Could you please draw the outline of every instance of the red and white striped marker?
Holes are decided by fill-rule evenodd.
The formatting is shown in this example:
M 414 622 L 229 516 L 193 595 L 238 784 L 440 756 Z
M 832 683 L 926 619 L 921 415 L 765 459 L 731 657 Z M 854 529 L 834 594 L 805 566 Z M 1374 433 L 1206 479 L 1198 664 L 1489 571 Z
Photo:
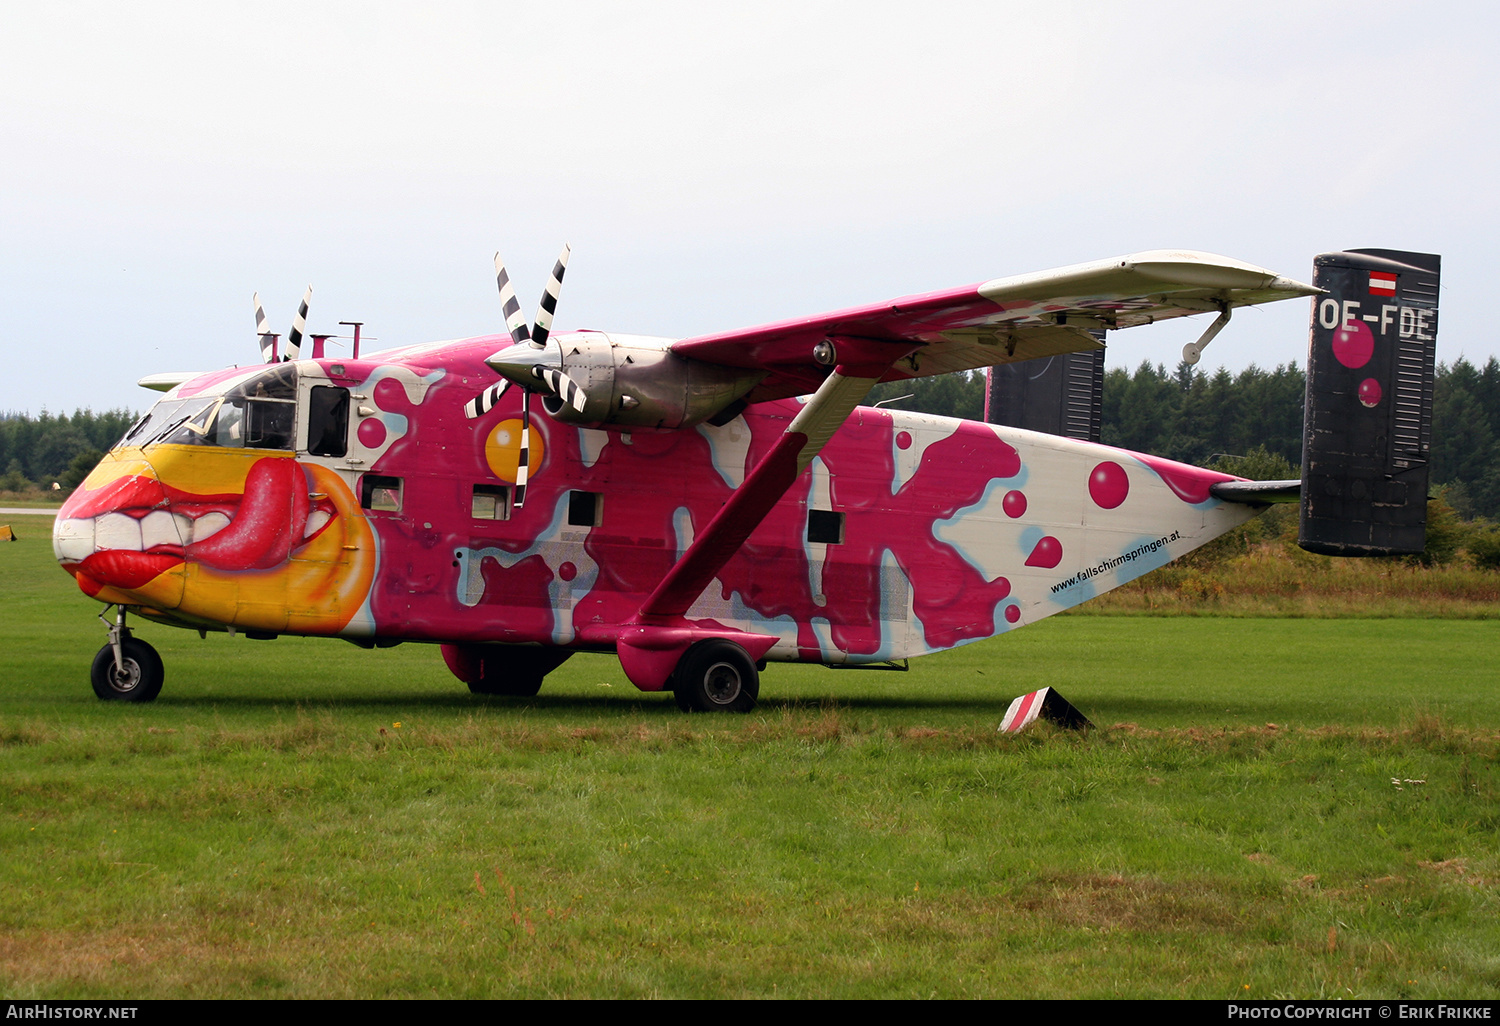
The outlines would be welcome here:
M 1087 718 L 1053 689 L 1048 687 L 1018 697 L 1011 703 L 999 728 L 999 732 L 1018 732 L 1039 718 L 1044 718 L 1064 728 L 1079 730 L 1094 726 Z
M 1372 295 L 1387 296 L 1396 296 L 1397 276 L 1393 273 L 1371 271 L 1369 279 L 1369 291 Z
M 1040 713 L 1046 694 L 1052 689 L 1044 688 L 1016 698 L 1010 705 L 999 728 L 999 732 L 1017 732 L 1036 720 Z

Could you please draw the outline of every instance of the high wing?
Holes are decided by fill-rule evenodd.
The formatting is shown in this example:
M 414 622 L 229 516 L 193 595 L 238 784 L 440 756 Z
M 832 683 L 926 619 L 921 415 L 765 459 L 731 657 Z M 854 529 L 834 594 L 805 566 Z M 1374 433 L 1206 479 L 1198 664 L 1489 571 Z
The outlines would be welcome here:
M 798 319 L 682 340 L 670 346 L 676 355 L 709 363 L 769 372 L 746 398 L 758 402 L 816 391 L 823 378 L 820 367 L 808 358 L 813 348 L 827 338 L 846 338 L 913 343 L 921 347 L 897 362 L 880 380 L 902 380 L 1102 347 L 1093 331 L 1129 327 L 1177 317 L 1317 294 L 1321 290 L 1238 260 L 1195 251 L 1163 249 L 1011 277 Z

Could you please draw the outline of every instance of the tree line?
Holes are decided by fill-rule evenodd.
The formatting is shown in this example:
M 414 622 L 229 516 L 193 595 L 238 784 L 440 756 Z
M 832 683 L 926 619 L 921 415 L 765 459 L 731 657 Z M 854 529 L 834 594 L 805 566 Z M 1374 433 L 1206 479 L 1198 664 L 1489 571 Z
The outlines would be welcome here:
M 0 490 L 18 492 L 34 488 L 50 489 L 52 483 L 57 482 L 66 490 L 80 483 L 106 451 L 116 443 L 139 415 L 124 408 L 97 413 L 85 408 L 68 415 L 4 413 L 0 417 Z
M 1262 450 L 1296 468 L 1300 466 L 1306 373 L 1293 363 L 1266 370 L 1252 365 L 1234 375 L 1224 368 L 1207 374 L 1183 363 L 1170 373 L 1164 365 L 1144 362 L 1132 372 L 1119 368 L 1107 370 L 1103 384 L 1102 442 L 1202 466 Z M 1492 356 L 1479 368 L 1461 357 L 1451 364 L 1438 364 L 1435 380 L 1431 481 L 1461 516 L 1500 519 L 1500 361 Z M 82 409 L 70 415 L 0 413 L 0 490 L 17 491 L 59 483 L 65 489 L 76 485 L 137 418 L 134 412 L 118 409 L 98 413 Z M 879 385 L 866 402 L 942 415 L 978 419 L 983 415 L 985 376 L 974 371 Z

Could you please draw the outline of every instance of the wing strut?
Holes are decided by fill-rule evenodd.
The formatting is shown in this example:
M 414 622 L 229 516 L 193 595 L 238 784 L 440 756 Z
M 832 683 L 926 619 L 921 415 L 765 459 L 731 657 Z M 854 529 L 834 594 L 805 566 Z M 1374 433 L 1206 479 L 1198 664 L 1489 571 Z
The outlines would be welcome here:
M 685 647 L 698 638 L 734 632 L 699 630 L 681 620 L 693 603 L 802 473 L 867 394 L 895 362 L 920 347 L 919 343 L 849 338 L 830 339 L 837 355 L 834 368 L 764 457 L 649 596 L 631 623 L 622 630 L 616 642 L 622 665 L 632 682 L 644 690 L 661 690 Z M 775 640 L 766 637 L 762 652 Z

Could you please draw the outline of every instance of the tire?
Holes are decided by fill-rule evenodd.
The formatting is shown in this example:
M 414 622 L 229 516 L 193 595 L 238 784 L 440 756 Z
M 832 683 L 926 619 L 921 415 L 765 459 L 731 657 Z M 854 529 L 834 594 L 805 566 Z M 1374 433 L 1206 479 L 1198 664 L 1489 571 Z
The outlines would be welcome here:
M 696 643 L 683 655 L 673 675 L 674 695 L 680 707 L 694 712 L 749 712 L 755 707 L 758 696 L 758 674 L 754 662 L 743 648 L 734 642 L 721 639 L 712 639 Z
M 107 643 L 96 655 L 91 668 L 91 682 L 96 695 L 100 700 L 144 703 L 154 700 L 160 692 L 164 679 L 164 668 L 160 656 L 149 643 L 133 638 L 124 638 L 121 644 L 122 674 L 116 667 L 113 647 Z

